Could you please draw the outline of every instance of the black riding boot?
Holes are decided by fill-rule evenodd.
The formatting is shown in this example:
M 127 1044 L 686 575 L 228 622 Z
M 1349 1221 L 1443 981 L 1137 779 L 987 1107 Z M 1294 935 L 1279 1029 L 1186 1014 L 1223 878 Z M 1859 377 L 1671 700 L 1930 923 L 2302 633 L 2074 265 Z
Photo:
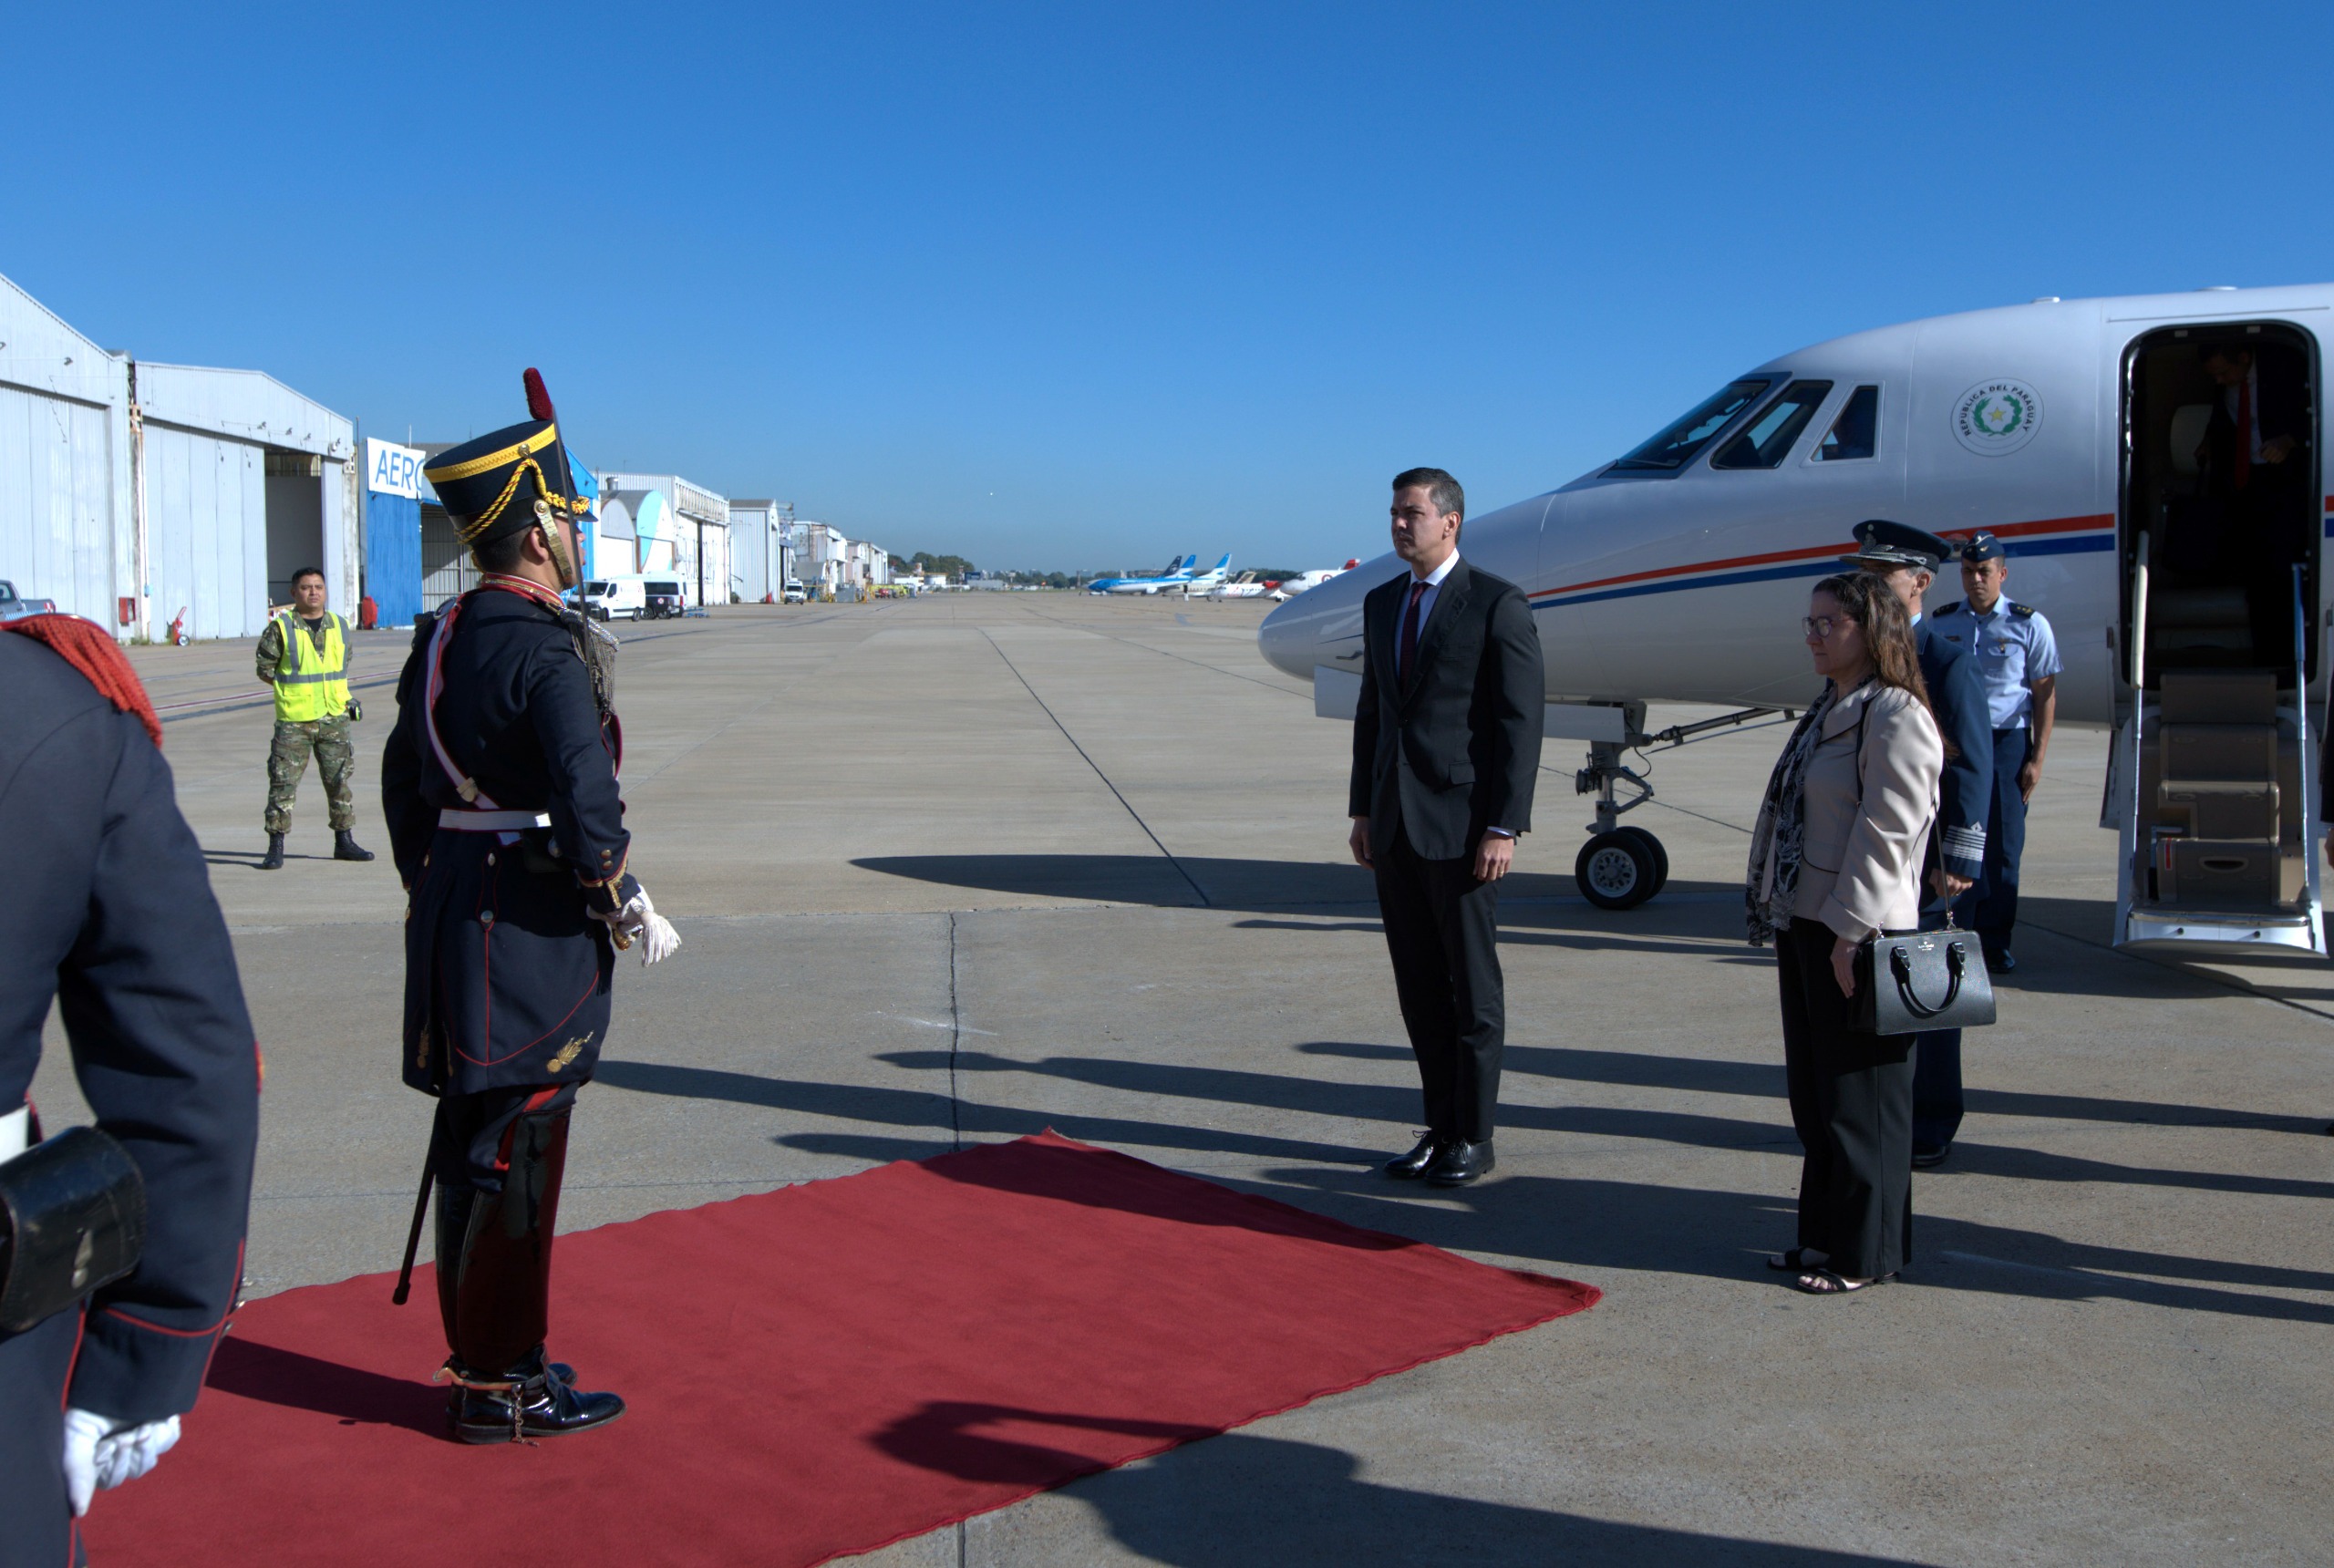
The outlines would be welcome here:
M 457 1436 L 466 1442 L 485 1443 L 568 1433 L 604 1424 L 624 1412 L 624 1402 L 614 1394 L 580 1392 L 572 1387 L 572 1369 L 544 1360 L 551 1253 L 572 1110 L 564 1107 L 553 1112 L 519 1117 L 511 1130 L 509 1160 L 501 1193 L 482 1193 L 464 1183 L 439 1182 L 437 1238 L 439 1302 L 450 1355 L 444 1372 L 458 1385 L 448 1410 Z
M 282 869 L 284 863 L 284 846 L 286 834 L 282 833 L 270 833 L 268 849 L 258 869 L 271 870 Z
M 355 841 L 352 830 L 337 830 L 336 835 L 335 859 L 343 861 L 369 861 L 375 859 L 374 853 L 364 849 Z

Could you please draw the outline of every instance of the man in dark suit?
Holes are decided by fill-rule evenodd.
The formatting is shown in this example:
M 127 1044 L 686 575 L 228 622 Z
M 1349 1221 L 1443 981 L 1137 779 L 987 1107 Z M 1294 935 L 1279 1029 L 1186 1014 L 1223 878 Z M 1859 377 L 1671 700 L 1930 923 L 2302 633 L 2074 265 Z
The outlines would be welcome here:
M 22 1218 L 33 1245 L 0 1258 L 15 1298 L 38 1300 L 47 1315 L 0 1340 L 0 1565 L 81 1563 L 77 1521 L 98 1491 L 139 1476 L 178 1439 L 180 1415 L 193 1407 L 239 1290 L 258 1119 L 258 1057 L 231 944 L 201 849 L 180 812 L 150 702 L 108 632 L 71 616 L 46 615 L 10 624 L 0 653 L 0 835 L 10 847 L 15 902 L 10 941 L 0 944 L 0 1157 L 20 1201 L 40 1209 L 44 1196 L 73 1195 L 101 1175 L 57 1136 L 46 1150 L 28 1098 L 53 1003 L 96 1125 L 137 1168 L 144 1191 L 144 1244 L 129 1274 L 98 1283 L 84 1276 L 98 1233 L 77 1202 Z M 74 1180 L 32 1181 L 29 1163 L 74 1159 Z
M 1868 520 L 1854 528 L 1860 549 L 1846 561 L 1886 580 L 1913 619 L 1916 653 L 1934 716 L 1946 744 L 1929 912 L 1945 906 L 1967 893 L 1983 873 L 1995 774 L 1990 707 L 1978 665 L 1963 647 L 1940 635 L 1924 614 L 1923 598 L 1939 567 L 1957 548 L 1928 531 L 1885 520 Z M 1965 1110 L 1960 1059 L 1961 1030 L 1926 1031 L 1916 1036 L 1913 1152 L 1916 1168 L 1933 1168 L 1945 1161 Z
M 1402 1014 L 1421 1076 L 1427 1130 L 1414 1149 L 1384 1167 L 1392 1177 L 1464 1186 L 1493 1169 L 1493 1123 L 1504 1036 L 1503 980 L 1496 952 L 1496 882 L 1510 870 L 1516 835 L 1527 830 L 1541 742 L 1544 688 L 1541 650 L 1528 600 L 1513 583 L 1470 566 L 1457 552 L 1465 504 L 1461 485 L 1443 469 L 1414 468 L 1393 480 L 1391 542 L 1410 573 L 1373 590 L 1364 600 L 1365 655 L 1349 791 L 1350 848 L 1358 862 L 1373 870 Z
M 2292 667 L 2295 606 L 2292 567 L 2305 560 L 2319 512 L 2309 488 L 2310 462 L 2307 366 L 2298 350 L 2279 341 L 2263 339 L 2215 345 L 2201 349 L 2203 367 L 2215 384 L 2210 419 L 2197 453 L 2207 506 L 2218 521 L 2217 577 L 2246 591 L 2257 665 Z

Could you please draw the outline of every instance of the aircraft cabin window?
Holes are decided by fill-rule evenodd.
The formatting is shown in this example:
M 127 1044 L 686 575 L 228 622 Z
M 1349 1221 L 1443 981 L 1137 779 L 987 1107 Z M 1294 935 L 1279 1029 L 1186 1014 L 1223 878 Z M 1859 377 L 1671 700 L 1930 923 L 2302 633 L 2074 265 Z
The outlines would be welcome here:
M 1832 389 L 1832 381 L 1794 381 L 1711 460 L 1713 469 L 1774 469 L 1785 459 L 1800 434 Z
M 1880 387 L 1869 385 L 1857 387 L 1813 455 L 1816 460 L 1830 461 L 1874 458 L 1876 454 L 1878 428 L 1877 419 Z
M 1772 385 L 1771 379 L 1758 378 L 1736 381 L 1615 463 L 1616 469 L 1676 470 L 1693 459 L 1704 446 Z

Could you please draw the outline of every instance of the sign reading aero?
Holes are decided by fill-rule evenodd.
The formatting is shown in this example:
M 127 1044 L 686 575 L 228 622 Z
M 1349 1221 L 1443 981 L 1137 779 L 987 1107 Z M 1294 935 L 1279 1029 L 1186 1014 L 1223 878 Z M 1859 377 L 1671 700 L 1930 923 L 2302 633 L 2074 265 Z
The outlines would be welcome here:
M 1556 490 L 1469 520 L 1462 546 L 1469 560 L 1524 587 L 1536 611 L 1547 667 L 1548 736 L 1589 743 L 1584 786 L 1597 795 L 1596 821 L 1576 868 L 1585 894 L 1626 908 L 1658 892 L 1666 861 L 1650 833 L 1618 823 L 1652 789 L 1622 763 L 1627 753 L 1810 703 L 1821 689 L 1796 629 L 1812 582 L 1837 569 L 1859 520 L 1888 517 L 1955 539 L 1990 531 L 2014 557 L 2012 595 L 2049 614 L 2066 665 L 2057 683 L 2060 722 L 2112 728 L 2103 824 L 2120 836 L 2118 942 L 2237 949 L 2277 945 L 2322 952 L 2316 846 L 2329 593 L 2320 564 L 2332 499 L 2320 474 L 2319 330 L 2334 313 L 2334 284 L 2037 303 L 1890 325 L 1810 346 L 1744 373 L 1637 448 Z M 1315 681 L 1317 713 L 1349 718 L 1358 689 L 1363 594 L 1403 570 L 1389 553 L 1281 605 L 1263 623 L 1260 649 L 1275 666 Z M 1647 735 L 1644 705 L 1658 700 L 1727 705 L 1725 717 Z M 2257 428 L 2238 463 L 2234 433 L 2240 383 Z M 1950 565 L 1929 597 L 1938 606 L 1961 596 Z M 2205 745 L 2195 727 L 2215 722 L 2247 731 Z M 2292 424 L 2291 440 L 2272 438 L 2272 417 Z

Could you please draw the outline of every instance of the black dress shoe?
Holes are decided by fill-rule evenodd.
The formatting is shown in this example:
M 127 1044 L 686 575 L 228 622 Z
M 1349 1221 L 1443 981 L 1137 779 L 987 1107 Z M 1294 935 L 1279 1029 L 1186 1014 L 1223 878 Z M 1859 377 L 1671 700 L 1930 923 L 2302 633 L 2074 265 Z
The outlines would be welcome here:
M 282 869 L 284 863 L 284 848 L 285 835 L 281 833 L 270 833 L 268 849 L 258 868 L 270 870 Z
M 1462 1140 L 1453 1140 L 1445 1145 L 1424 1176 L 1428 1184 L 1440 1187 L 1455 1187 L 1472 1183 L 1492 1170 L 1495 1163 L 1493 1147 L 1490 1140 L 1472 1143 Z
M 1949 1155 L 1951 1148 L 1949 1144 L 1932 1150 L 1916 1150 L 1911 1156 L 1911 1166 L 1917 1170 L 1928 1170 L 1936 1168 L 1944 1164 Z
M 374 853 L 364 849 L 355 841 L 352 830 L 341 830 L 336 831 L 334 859 L 343 861 L 369 861 L 375 859 Z
M 1389 1177 L 1408 1180 L 1421 1177 L 1433 1162 L 1442 1144 L 1435 1135 L 1429 1133 L 1421 1137 L 1411 1151 L 1386 1162 L 1383 1169 Z
M 1988 948 L 1984 954 L 1989 974 L 2006 974 L 2014 972 L 2017 966 L 2014 955 L 2006 948 Z
M 501 1377 L 482 1377 L 449 1360 L 447 1369 L 459 1385 L 449 1400 L 449 1416 L 456 1436 L 466 1444 L 489 1444 L 574 1433 L 606 1424 L 625 1413 L 624 1400 L 614 1393 L 579 1391 L 563 1376 L 572 1370 L 563 1364 L 546 1364 L 541 1348 Z

